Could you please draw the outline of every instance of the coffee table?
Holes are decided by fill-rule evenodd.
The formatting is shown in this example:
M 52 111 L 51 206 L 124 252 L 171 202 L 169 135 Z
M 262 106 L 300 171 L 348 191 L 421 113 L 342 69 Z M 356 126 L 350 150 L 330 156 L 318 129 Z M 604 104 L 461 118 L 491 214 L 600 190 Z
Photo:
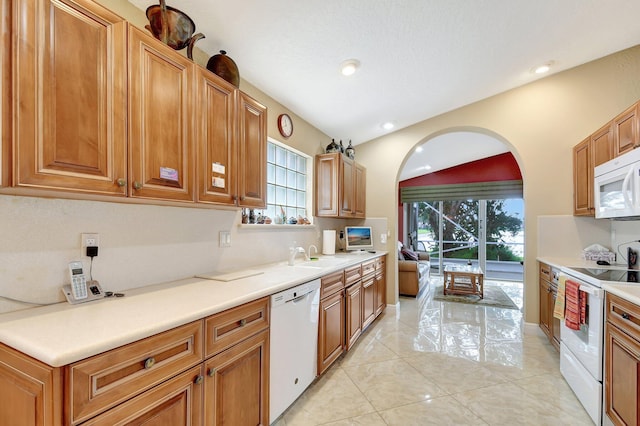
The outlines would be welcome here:
M 467 295 L 478 295 L 482 300 L 483 296 L 483 273 L 482 269 L 476 266 L 468 265 L 459 265 L 452 264 L 444 266 L 444 280 L 443 291 L 444 295 L 450 294 Z

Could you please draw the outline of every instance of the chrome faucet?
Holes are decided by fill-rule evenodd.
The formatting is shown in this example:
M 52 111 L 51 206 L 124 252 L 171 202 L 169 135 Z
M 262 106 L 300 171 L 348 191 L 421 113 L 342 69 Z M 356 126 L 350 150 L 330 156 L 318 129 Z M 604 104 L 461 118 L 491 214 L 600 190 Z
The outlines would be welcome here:
M 316 255 L 318 252 L 318 250 L 316 246 L 314 245 L 310 245 L 308 249 L 307 256 L 306 256 L 308 261 L 309 260 L 311 259 L 311 249 L 313 248 Z
M 297 253 L 301 253 L 305 256 L 305 260 L 309 260 L 306 252 L 304 248 L 299 246 L 293 247 L 293 246 L 288 250 L 290 251 L 288 264 L 289 266 L 293 266 Z

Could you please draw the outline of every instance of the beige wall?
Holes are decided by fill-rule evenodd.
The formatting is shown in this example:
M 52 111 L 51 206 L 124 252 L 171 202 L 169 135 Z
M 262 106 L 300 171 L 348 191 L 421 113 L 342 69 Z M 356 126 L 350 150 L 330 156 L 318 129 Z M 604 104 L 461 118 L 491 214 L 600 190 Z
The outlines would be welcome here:
M 509 145 L 522 171 L 524 182 L 525 220 L 525 318 L 527 322 L 538 322 L 537 272 L 536 267 L 537 241 L 537 216 L 542 215 L 572 214 L 572 147 L 640 98 L 640 46 L 607 57 L 424 121 L 386 136 L 358 146 L 358 159 L 368 167 L 367 215 L 388 217 L 390 226 L 397 223 L 397 185 L 399 171 L 408 155 L 416 145 L 441 133 L 456 130 L 475 130 L 494 135 Z M 397 229 L 393 229 L 387 249 L 392 250 L 397 237 Z M 389 289 L 389 302 L 396 293 Z M 393 268 L 390 272 L 395 272 L 395 259 L 391 256 Z

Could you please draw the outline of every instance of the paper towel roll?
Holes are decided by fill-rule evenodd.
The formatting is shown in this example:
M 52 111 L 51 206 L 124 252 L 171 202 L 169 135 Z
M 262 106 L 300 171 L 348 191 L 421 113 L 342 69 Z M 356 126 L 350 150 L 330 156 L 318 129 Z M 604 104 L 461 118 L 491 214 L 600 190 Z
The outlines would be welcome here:
M 336 230 L 323 230 L 323 236 L 322 253 L 326 255 L 331 255 L 335 254 L 335 250 Z

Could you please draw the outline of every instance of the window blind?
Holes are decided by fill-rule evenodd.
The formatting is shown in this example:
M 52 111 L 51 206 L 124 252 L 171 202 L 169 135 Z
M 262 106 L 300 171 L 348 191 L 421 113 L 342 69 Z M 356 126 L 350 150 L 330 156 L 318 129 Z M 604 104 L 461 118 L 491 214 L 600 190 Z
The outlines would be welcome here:
M 400 193 L 401 203 L 409 203 L 426 201 L 471 200 L 483 200 L 517 198 L 522 198 L 523 194 L 523 187 L 522 180 L 511 180 L 507 181 L 486 182 L 423 186 L 402 187 Z

